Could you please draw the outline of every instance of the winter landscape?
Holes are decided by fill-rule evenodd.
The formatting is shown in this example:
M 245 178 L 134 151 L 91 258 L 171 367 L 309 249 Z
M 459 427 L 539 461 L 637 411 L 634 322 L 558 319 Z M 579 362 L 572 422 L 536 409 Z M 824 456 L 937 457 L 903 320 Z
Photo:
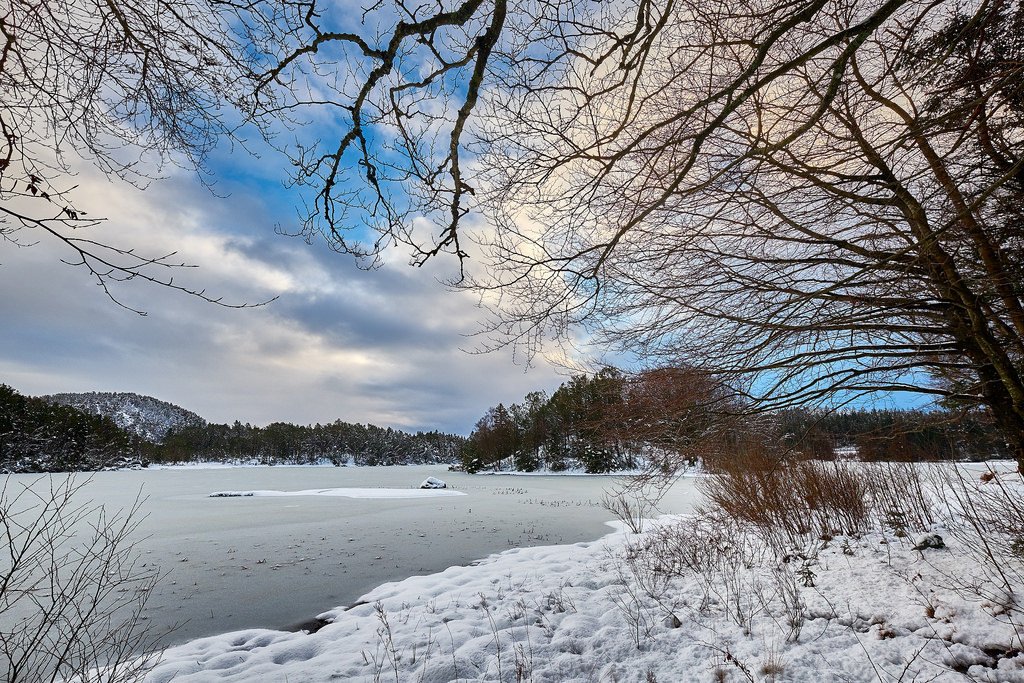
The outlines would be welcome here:
M 129 508 L 140 491 L 145 498 L 137 551 L 143 562 L 169 573 L 150 591 L 146 605 L 147 623 L 176 643 L 200 636 L 253 627 L 289 629 L 309 621 L 328 608 L 353 603 L 382 582 L 441 571 L 452 565 L 467 565 L 490 554 L 515 547 L 592 541 L 606 533 L 605 521 L 614 517 L 599 505 L 610 480 L 606 477 L 532 478 L 522 482 L 505 477 L 473 477 L 430 466 L 388 467 L 239 467 L 216 469 L 194 467 L 94 473 L 81 494 L 115 509 Z M 280 492 L 325 489 L 329 493 L 359 490 L 361 497 L 291 495 L 212 498 L 211 494 L 228 489 L 247 492 L 274 487 Z M 686 479 L 675 488 L 670 512 L 688 512 L 692 504 L 692 482 Z M 429 475 L 441 476 L 450 488 L 434 491 L 414 488 Z M 38 475 L 17 475 L 10 484 L 43 484 Z M 248 600 L 254 581 L 259 585 L 260 600 Z
M 81 0 L 10 0 L 0 5 L 0 599 L 0 680 L 11 683 L 424 682 L 1024 682 L 1024 0 Z
M 330 623 L 313 634 L 249 630 L 200 640 L 166 651 L 148 680 L 211 680 L 582 681 L 795 680 L 799 681 L 898 680 L 1024 681 L 1020 623 L 1006 588 L 962 521 L 930 525 L 951 541 L 945 549 L 928 546 L 935 535 L 914 533 L 915 540 L 892 528 L 855 537 L 841 536 L 794 548 L 780 563 L 772 545 L 723 521 L 686 516 L 648 524 L 639 535 L 621 524 L 601 541 L 505 551 L 472 566 L 383 585 L 358 602 L 320 615 Z
M 650 475 L 638 454 L 656 452 L 649 441 L 612 442 L 577 432 L 567 439 L 580 460 L 546 459 L 557 447 L 520 438 L 511 456 L 502 457 L 492 409 L 463 446 L 480 469 L 475 475 L 441 465 L 269 464 L 203 462 L 132 464 L 99 472 L 8 474 L 4 490 L 5 527 L 10 546 L 4 640 L 13 681 L 53 676 L 54 647 L 72 648 L 60 673 L 70 680 L 209 681 L 419 681 L 955 680 L 1024 681 L 1019 605 L 1024 490 L 1014 461 L 954 462 L 863 461 L 850 456 L 877 447 L 877 425 L 825 459 L 767 462 L 749 445 L 730 443 L 730 463 L 690 462 L 670 475 Z M 121 397 L 101 407 L 140 437 L 188 427 L 167 415 L 181 410 L 143 397 Z M 637 470 L 591 475 L 584 471 L 602 445 L 607 452 L 633 452 Z M 65 593 L 48 596 L 37 581 L 47 578 L 45 559 L 61 560 L 51 577 Z M 18 424 L 7 424 L 4 444 L 9 454 L 18 448 Z M 869 421 L 922 419 L 922 413 L 874 414 Z M 528 412 L 513 405 L 519 435 L 529 434 Z M 82 619 L 81 604 L 94 605 L 102 619 Z M 78 619 L 84 628 L 74 643 L 65 630 Z M 869 419 L 852 414 L 831 425 L 837 428 Z M 709 454 L 724 445 L 705 439 L 701 445 Z M 615 413 L 628 416 L 628 401 L 620 401 Z M 48 633 L 38 646 L 25 634 Z M 111 581 L 95 586 L 101 567 Z M 966 450 L 968 443 L 944 443 L 946 448 Z
M 956 474 L 952 465 L 848 465 L 876 488 L 860 508 L 803 510 L 813 532 L 801 534 L 778 519 L 777 526 L 745 525 L 713 508 L 694 514 L 696 477 L 684 478 L 663 495 L 664 508 L 686 514 L 644 520 L 638 507 L 601 533 L 595 522 L 610 515 L 596 500 L 609 489 L 606 477 L 533 477 L 456 475 L 457 489 L 378 488 L 379 497 L 361 496 L 345 507 L 326 488 L 323 502 L 301 493 L 213 498 L 196 493 L 207 482 L 257 484 L 270 479 L 295 485 L 333 473 L 339 482 L 395 481 L 435 470 L 428 467 L 330 469 L 314 468 L 221 468 L 213 478 L 205 468 L 99 473 L 83 492 L 117 506 L 133 486 L 146 479 L 160 493 L 146 508 L 145 538 L 134 547 L 146 564 L 171 568 L 148 590 L 141 622 L 147 634 L 161 633 L 164 651 L 126 662 L 143 665 L 145 681 L 362 680 L 486 681 L 717 680 L 1024 680 L 1019 612 L 1014 601 L 1020 538 L 1015 536 L 1024 495 L 1011 465 L 971 466 Z M 124 665 L 99 680 L 122 680 L 138 672 Z M 903 495 L 911 481 L 915 498 L 882 498 Z M 837 535 L 820 531 L 835 523 Z

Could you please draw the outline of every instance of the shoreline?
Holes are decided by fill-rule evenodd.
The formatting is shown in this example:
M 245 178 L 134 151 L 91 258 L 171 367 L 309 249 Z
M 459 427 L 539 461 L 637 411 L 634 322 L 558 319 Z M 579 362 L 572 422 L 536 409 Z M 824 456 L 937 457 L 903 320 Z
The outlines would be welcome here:
M 600 537 L 613 514 L 601 508 L 601 500 L 611 481 L 604 477 L 534 477 L 518 479 L 479 477 L 428 466 L 330 468 L 273 466 L 200 469 L 125 470 L 94 473 L 81 498 L 104 504 L 111 510 L 130 507 L 140 489 L 145 500 L 137 547 L 140 561 L 170 573 L 153 591 L 146 611 L 147 623 L 161 632 L 183 623 L 165 639 L 171 645 L 240 628 L 292 628 L 337 605 L 350 604 L 382 583 L 468 565 L 504 549 L 587 541 Z M 428 475 L 446 480 L 451 490 L 465 495 L 365 498 L 320 495 L 209 497 L 214 491 L 299 491 L 366 488 L 415 490 Z M 678 493 L 666 509 L 685 511 L 691 506 L 691 479 L 677 484 Z M 15 481 L 46 487 L 47 477 L 15 474 Z
M 800 568 L 773 565 L 736 566 L 731 575 L 743 590 L 729 599 L 750 609 L 736 616 L 729 604 L 701 604 L 707 587 L 699 575 L 679 574 L 669 590 L 652 597 L 644 592 L 645 575 L 632 573 L 628 558 L 665 527 L 695 521 L 685 514 L 659 517 L 639 536 L 610 521 L 611 531 L 593 541 L 510 549 L 469 564 L 379 585 L 355 603 L 316 615 L 316 629 L 288 632 L 252 628 L 199 639 L 168 649 L 146 682 L 243 683 L 256 680 L 361 681 L 632 680 L 660 681 L 733 680 L 744 672 L 805 682 L 877 680 L 880 671 L 895 678 L 908 671 L 916 679 L 951 681 L 971 673 L 977 680 L 1024 681 L 1024 651 L 992 649 L 1012 636 L 1012 626 L 986 615 L 985 608 L 947 591 L 933 597 L 937 614 L 929 616 L 905 571 L 931 576 L 967 571 L 972 559 L 956 544 L 923 557 L 910 540 L 874 532 L 862 538 L 843 537 L 819 548 L 811 565 L 814 582 L 800 582 Z M 793 574 L 785 583 L 799 598 L 800 620 L 791 624 L 773 601 L 779 596 L 771 587 L 781 571 Z

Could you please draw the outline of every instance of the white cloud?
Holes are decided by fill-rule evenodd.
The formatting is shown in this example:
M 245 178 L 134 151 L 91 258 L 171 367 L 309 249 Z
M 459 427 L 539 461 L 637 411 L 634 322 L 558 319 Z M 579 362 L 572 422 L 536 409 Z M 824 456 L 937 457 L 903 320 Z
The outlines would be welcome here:
M 150 312 L 143 318 L 112 304 L 82 269 L 61 265 L 59 244 L 44 240 L 29 249 L 0 244 L 0 315 L 5 333 L 0 336 L 0 379 L 29 394 L 95 390 L 138 391 L 180 404 L 212 420 L 321 422 L 339 419 L 415 428 L 439 428 L 466 432 L 489 405 L 518 400 L 529 390 L 556 387 L 561 379 L 544 363 L 527 374 L 512 362 L 510 352 L 473 356 L 460 351 L 479 316 L 473 295 L 449 292 L 434 279 L 447 265 L 412 270 L 398 253 L 380 271 L 361 271 L 347 258 L 274 234 L 274 222 L 291 213 L 250 193 L 219 199 L 186 177 L 175 176 L 142 191 L 86 171 L 78 179 L 84 208 L 110 219 L 96 237 L 134 246 L 149 254 L 177 251 L 182 260 L 200 266 L 175 273 L 175 282 L 197 287 L 233 302 L 281 298 L 264 308 L 231 310 L 137 281 L 116 288 L 127 303 Z

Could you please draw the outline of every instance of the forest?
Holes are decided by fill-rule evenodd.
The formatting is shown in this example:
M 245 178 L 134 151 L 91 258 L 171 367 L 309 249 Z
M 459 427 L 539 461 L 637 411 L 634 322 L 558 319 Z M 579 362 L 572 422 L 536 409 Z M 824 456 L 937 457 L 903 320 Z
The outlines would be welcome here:
M 277 422 L 261 427 L 236 422 L 232 425 L 216 424 L 188 427 L 170 433 L 160 445 L 152 447 L 151 458 L 155 461 L 233 461 L 257 464 L 315 464 L 329 462 L 338 465 L 393 465 L 450 463 L 458 460 L 464 437 L 435 431 L 411 433 L 391 428 L 349 423 L 339 420 L 329 424 L 305 426 Z
M 122 466 L 140 455 L 140 440 L 116 425 L 109 417 L 87 413 L 72 407 L 49 402 L 40 398 L 24 396 L 9 386 L 0 384 L 0 472 L 46 472 L 96 470 L 111 466 Z
M 575 375 L 549 396 L 544 392 L 529 392 L 521 403 L 493 406 L 479 419 L 462 453 L 462 467 L 471 472 L 482 470 L 554 471 L 581 470 L 592 473 L 652 468 L 670 472 L 702 462 L 712 468 L 717 460 L 755 444 L 764 450 L 805 458 L 828 459 L 848 456 L 870 461 L 972 460 L 1010 456 L 990 417 L 983 411 L 951 408 L 919 409 L 845 407 L 837 410 L 802 407 L 756 412 L 711 375 L 691 368 L 664 368 L 628 375 L 607 367 L 592 375 Z

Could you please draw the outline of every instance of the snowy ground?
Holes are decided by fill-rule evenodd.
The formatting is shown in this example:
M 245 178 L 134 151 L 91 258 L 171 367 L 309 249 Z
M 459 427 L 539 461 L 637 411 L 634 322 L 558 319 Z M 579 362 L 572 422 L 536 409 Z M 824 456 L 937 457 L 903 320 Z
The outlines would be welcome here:
M 644 470 L 636 469 L 630 470 L 628 469 L 605 473 L 591 473 L 581 469 L 566 469 L 557 471 L 549 470 L 526 471 L 512 470 L 482 470 L 475 473 L 475 476 L 516 476 L 520 477 L 541 476 L 589 477 L 611 477 L 634 476 L 646 474 Z
M 352 607 L 335 609 L 321 616 L 331 622 L 313 634 L 250 630 L 197 640 L 167 651 L 147 679 L 148 683 L 216 681 L 628 681 L 659 682 L 702 681 L 1024 681 L 1024 654 L 1004 601 L 971 598 L 961 580 L 982 576 L 974 554 L 947 535 L 947 548 L 913 551 L 914 539 L 872 534 L 859 539 L 834 538 L 807 548 L 804 554 L 781 558 L 754 541 L 723 536 L 707 572 L 673 577 L 637 559 L 674 524 L 690 525 L 691 519 L 674 516 L 638 535 L 619 529 L 597 542 L 508 550 L 477 563 L 378 587 Z
M 279 465 L 271 465 L 263 464 L 253 461 L 245 461 L 240 460 L 227 462 L 217 461 L 193 461 L 170 463 L 150 463 L 146 469 L 151 470 L 217 470 L 224 469 L 277 468 L 281 469 L 290 468 L 334 468 L 339 466 L 328 460 L 322 460 L 311 463 Z M 344 467 L 356 467 L 356 465 L 350 460 Z

